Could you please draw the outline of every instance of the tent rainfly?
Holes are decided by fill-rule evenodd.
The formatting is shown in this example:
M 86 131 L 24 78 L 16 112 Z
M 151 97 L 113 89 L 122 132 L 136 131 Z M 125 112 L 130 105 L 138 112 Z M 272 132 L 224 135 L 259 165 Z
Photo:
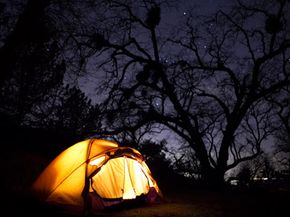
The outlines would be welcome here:
M 110 206 L 128 201 L 140 200 L 152 203 L 162 198 L 162 194 L 142 156 L 137 150 L 129 147 L 120 147 L 115 143 L 109 141 L 97 139 L 90 139 L 78 143 L 70 147 L 57 156 L 46 168 L 40 175 L 33 184 L 32 189 L 36 196 L 41 200 L 47 203 L 69 207 L 79 208 L 84 211 L 88 209 L 103 209 Z

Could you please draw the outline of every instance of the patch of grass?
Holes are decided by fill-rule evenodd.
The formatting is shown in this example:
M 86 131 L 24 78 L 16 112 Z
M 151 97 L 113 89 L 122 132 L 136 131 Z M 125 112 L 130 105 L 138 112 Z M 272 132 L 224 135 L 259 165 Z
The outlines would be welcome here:
M 290 205 L 289 207 L 290 196 L 289 191 L 221 191 L 214 191 L 200 190 L 192 187 L 177 185 L 162 192 L 165 196 L 165 201 L 159 204 L 147 205 L 135 207 L 122 207 L 118 209 L 99 211 L 89 216 L 91 217 L 95 216 L 114 217 L 272 217 L 276 216 L 281 217 L 290 217 Z M 1 170 L 3 175 L 2 182 L 4 181 L 1 192 L 1 197 L 4 203 L 2 203 L 8 212 L 9 216 L 21 216 L 66 217 L 72 217 L 77 215 L 74 213 L 66 213 L 59 209 L 54 209 L 48 208 L 30 198 L 29 194 L 26 194 L 28 189 L 37 176 L 45 167 L 49 163 L 50 159 L 43 157 L 39 155 L 21 151 L 12 150 L 5 152 L 1 160 Z
M 97 213 L 97 216 L 124 217 L 252 217 L 274 217 L 272 216 L 286 217 L 290 216 L 290 210 L 288 204 L 289 198 L 290 200 L 289 194 L 282 194 L 279 192 L 272 193 L 266 192 L 223 192 L 201 191 L 188 189 L 187 191 L 179 191 L 169 195 L 166 202 L 159 204 L 135 208 L 110 211 L 104 211 Z

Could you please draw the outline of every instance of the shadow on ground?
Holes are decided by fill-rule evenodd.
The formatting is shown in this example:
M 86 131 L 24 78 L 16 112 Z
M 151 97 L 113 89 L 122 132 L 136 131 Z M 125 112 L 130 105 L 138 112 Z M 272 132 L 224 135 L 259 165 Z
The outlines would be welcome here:
M 289 196 L 289 192 L 267 192 L 263 191 L 255 192 L 241 192 L 231 191 L 217 192 L 202 190 L 183 189 L 179 190 L 164 192 L 165 196 L 165 201 L 159 204 L 147 205 L 142 205 L 127 207 L 120 207 L 113 209 L 99 211 L 89 216 L 132 217 L 172 217 L 176 216 L 185 217 L 249 217 L 253 216 L 258 217 L 275 217 L 286 217 L 290 216 Z M 3 203 L 7 216 L 28 216 L 32 217 L 36 216 L 51 217 L 64 217 L 79 216 L 79 214 L 73 212 L 69 213 L 61 208 L 50 207 L 35 200 L 27 194 L 14 194 L 6 192 L 6 195 L 2 194 L 4 201 Z
M 190 186 L 179 183 L 174 185 L 169 185 L 165 188 L 160 186 L 166 199 L 162 203 L 150 205 L 142 205 L 127 207 L 120 207 L 116 209 L 101 211 L 89 215 L 93 216 L 128 217 L 228 217 L 290 217 L 290 208 L 289 204 L 290 198 L 289 190 L 283 189 L 254 189 L 241 191 L 232 189 L 224 191 L 209 191 L 204 189 L 200 189 L 195 186 Z M 36 216 L 47 217 L 68 217 L 77 216 L 77 213 L 68 213 L 60 208 L 50 207 L 34 199 L 29 192 L 29 188 L 37 176 L 45 167 L 51 159 L 30 151 L 9 149 L 2 152 L 1 165 L 1 205 L 4 216 L 27 216 L 32 217 Z

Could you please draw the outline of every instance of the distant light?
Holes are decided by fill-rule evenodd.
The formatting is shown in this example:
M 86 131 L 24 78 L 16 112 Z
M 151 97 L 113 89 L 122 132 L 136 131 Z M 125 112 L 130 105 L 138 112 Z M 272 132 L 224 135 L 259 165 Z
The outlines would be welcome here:
M 183 12 L 183 15 L 187 15 L 187 13 L 185 12 Z
M 204 44 L 204 48 L 207 48 L 206 44 L 205 46 Z
M 230 183 L 231 185 L 236 186 L 239 184 L 239 180 L 231 180 Z

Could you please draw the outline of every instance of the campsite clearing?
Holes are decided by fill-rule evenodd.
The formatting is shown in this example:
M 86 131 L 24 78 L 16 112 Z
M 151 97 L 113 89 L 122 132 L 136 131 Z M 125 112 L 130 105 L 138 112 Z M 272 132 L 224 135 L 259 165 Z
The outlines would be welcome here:
M 95 216 L 114 217 L 272 217 L 276 216 L 283 217 L 288 217 L 290 213 L 289 202 L 290 197 L 288 192 L 215 192 L 200 190 L 182 190 L 177 192 L 167 192 L 166 201 L 160 204 L 148 205 L 133 207 L 124 207 L 116 209 L 105 210 L 89 215 L 91 217 Z M 66 213 L 59 209 L 52 209 L 39 204 L 26 198 L 22 196 L 10 198 L 10 201 L 7 207 L 10 214 L 9 216 L 27 216 L 32 217 L 36 216 L 51 217 L 71 217 L 78 216 L 71 213 Z
M 164 203 L 159 204 L 131 207 L 124 207 L 120 209 L 108 210 L 100 211 L 91 217 L 95 216 L 120 217 L 273 217 L 277 216 L 282 217 L 286 217 L 290 216 L 290 208 L 289 204 L 290 198 L 290 192 L 284 189 L 278 189 L 274 191 L 265 190 L 253 191 L 236 191 L 216 192 L 198 189 L 185 186 L 176 186 L 169 189 L 165 189 L 160 186 L 166 200 Z M 3 186 L 1 189 L 1 204 L 2 212 L 5 216 L 22 217 L 20 216 L 39 217 L 73 217 L 77 215 L 64 213 L 61 209 L 49 208 L 32 199 L 27 192 L 32 182 L 47 165 L 52 160 L 31 151 L 17 149 L 5 150 L 1 159 L 1 170 L 3 175 L 2 180 Z

